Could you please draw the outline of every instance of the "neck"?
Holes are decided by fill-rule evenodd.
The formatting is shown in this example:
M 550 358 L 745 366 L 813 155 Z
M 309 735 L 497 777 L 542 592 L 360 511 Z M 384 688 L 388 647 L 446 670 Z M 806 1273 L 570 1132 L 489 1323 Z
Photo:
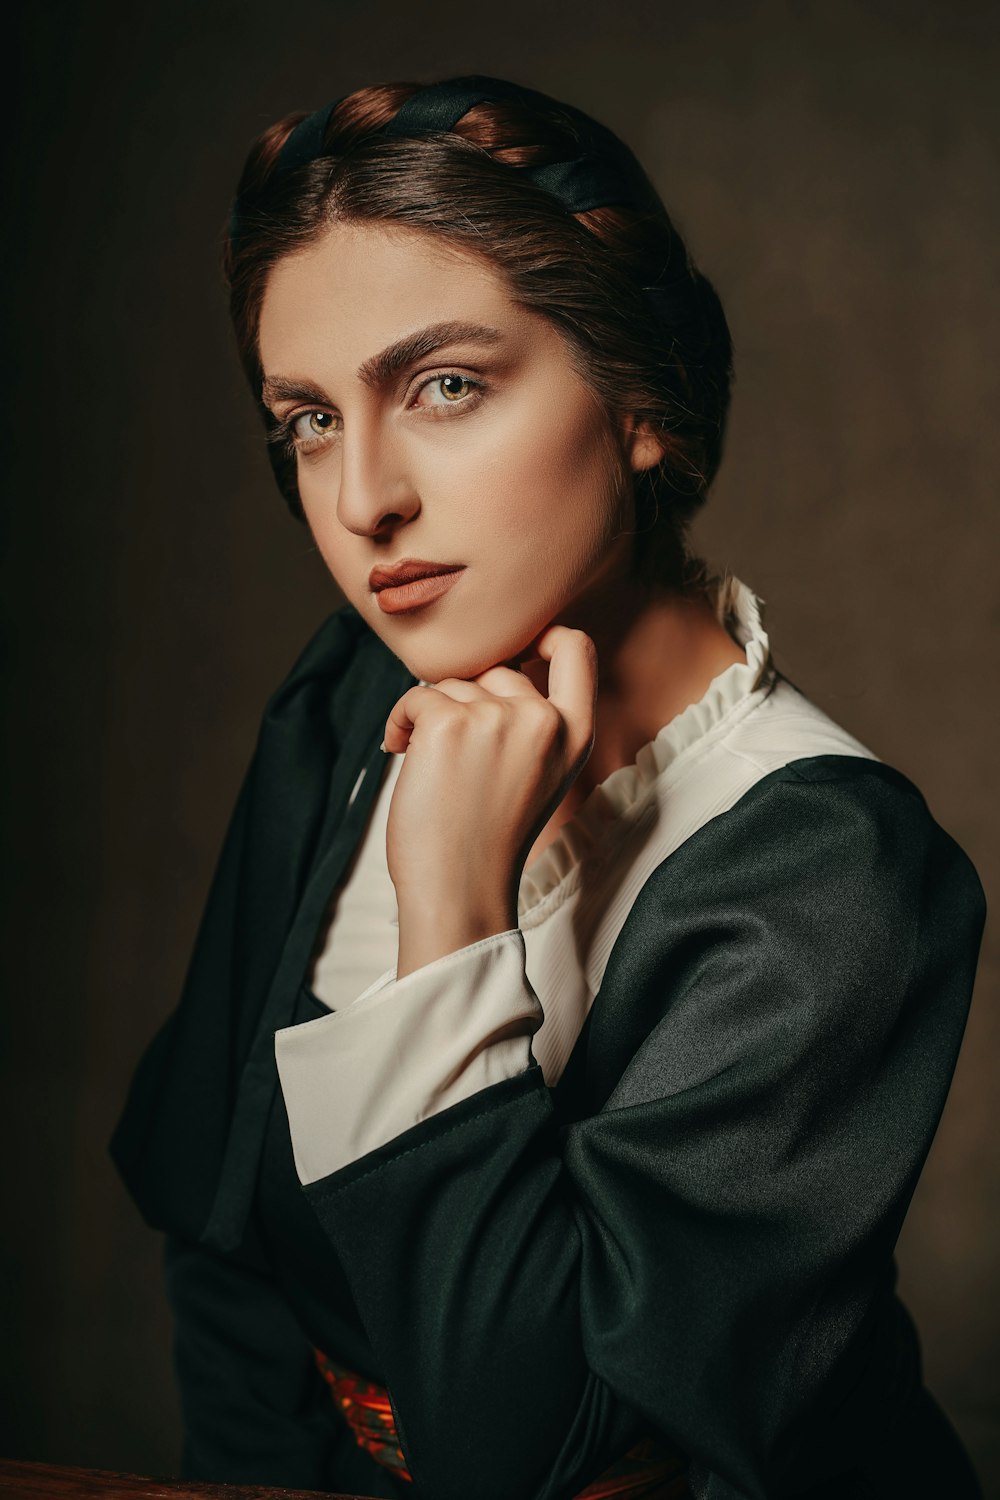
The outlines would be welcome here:
M 703 696 L 713 678 L 735 662 L 746 662 L 746 654 L 716 617 L 710 598 L 654 587 L 642 588 L 630 572 L 607 575 L 575 600 L 559 617 L 558 622 L 584 630 L 596 643 L 599 666 L 594 748 L 559 812 L 568 817 L 600 782 L 622 766 L 633 764 L 640 748 L 654 738 L 663 726 Z M 547 691 L 547 664 L 537 660 L 522 667 L 539 691 Z

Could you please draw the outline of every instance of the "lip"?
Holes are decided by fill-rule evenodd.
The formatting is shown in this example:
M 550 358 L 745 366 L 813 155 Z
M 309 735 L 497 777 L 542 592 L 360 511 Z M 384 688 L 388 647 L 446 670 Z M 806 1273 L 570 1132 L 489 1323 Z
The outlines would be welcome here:
M 424 607 L 439 598 L 451 588 L 461 573 L 462 568 L 452 568 L 447 571 L 431 575 L 426 574 L 395 586 L 382 585 L 375 593 L 375 599 L 381 611 L 388 614 L 394 614 L 411 611 Z
M 416 579 L 440 575 L 457 569 L 465 565 L 435 562 L 419 559 L 406 558 L 389 567 L 374 566 L 369 575 L 369 586 L 375 593 L 387 587 L 392 588 L 408 583 Z

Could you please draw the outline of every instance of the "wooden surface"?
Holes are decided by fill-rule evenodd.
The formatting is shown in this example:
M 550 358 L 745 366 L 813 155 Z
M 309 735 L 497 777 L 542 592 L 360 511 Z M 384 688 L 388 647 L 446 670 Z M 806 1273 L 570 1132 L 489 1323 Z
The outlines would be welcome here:
M 202 1483 L 146 1477 L 101 1470 L 53 1466 L 46 1464 L 0 1460 L 0 1495 L 24 1497 L 28 1500 L 81 1500 L 85 1497 L 108 1497 L 112 1500 L 184 1500 L 273 1500 L 304 1500 L 322 1494 L 329 1500 L 367 1500 L 361 1496 L 337 1495 L 328 1491 L 278 1489 L 256 1486 Z

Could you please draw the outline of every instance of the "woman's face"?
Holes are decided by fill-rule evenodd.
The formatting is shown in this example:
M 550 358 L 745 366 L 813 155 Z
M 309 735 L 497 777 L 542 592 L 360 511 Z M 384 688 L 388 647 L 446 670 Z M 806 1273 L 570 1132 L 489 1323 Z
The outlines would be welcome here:
M 601 597 L 629 576 L 634 508 L 627 462 L 591 389 L 573 369 L 560 334 L 546 318 L 513 303 L 492 267 L 430 235 L 401 227 L 335 226 L 315 245 L 282 259 L 270 274 L 262 304 L 259 333 L 265 400 L 296 446 L 299 492 L 314 540 L 341 592 L 415 676 L 434 683 L 449 675 L 469 679 L 498 662 L 513 661 L 549 623 L 583 624 L 585 600 Z M 379 595 L 369 574 L 408 560 L 459 568 L 445 582 Z

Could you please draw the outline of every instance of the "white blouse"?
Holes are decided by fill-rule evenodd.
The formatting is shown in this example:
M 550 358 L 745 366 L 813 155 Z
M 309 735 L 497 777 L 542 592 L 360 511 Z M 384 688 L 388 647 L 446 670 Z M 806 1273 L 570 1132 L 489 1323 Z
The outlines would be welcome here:
M 716 613 L 747 656 L 715 676 L 702 698 L 669 721 L 635 758 L 601 782 L 520 879 L 517 926 L 439 958 L 396 981 L 399 915 L 386 860 L 386 827 L 391 797 L 404 755 L 389 755 L 381 787 L 354 858 L 333 898 L 307 982 L 331 1014 L 275 1032 L 275 1054 L 299 1179 L 304 1184 L 323 1178 L 445 1108 L 538 1062 L 549 1086 L 559 1079 L 598 989 L 613 944 L 641 888 L 654 869 L 707 821 L 728 810 L 763 776 L 797 758 L 830 753 L 880 759 L 797 690 L 773 665 L 759 597 L 731 576 L 716 599 Z

